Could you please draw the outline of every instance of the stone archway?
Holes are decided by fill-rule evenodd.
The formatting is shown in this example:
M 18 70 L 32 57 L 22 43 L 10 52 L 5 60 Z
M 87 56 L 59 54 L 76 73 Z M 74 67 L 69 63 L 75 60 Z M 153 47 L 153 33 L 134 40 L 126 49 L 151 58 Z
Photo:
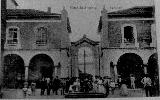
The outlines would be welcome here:
M 137 88 L 138 87 L 142 87 L 141 80 L 143 78 L 144 72 L 143 65 L 143 61 L 139 55 L 132 53 L 126 53 L 121 56 L 120 57 L 117 63 L 117 68 L 118 74 L 123 78 L 121 79 L 125 79 L 126 80 L 128 84 L 127 84 L 130 88 L 130 76 L 132 73 L 135 77 L 136 79 L 135 83 Z
M 79 40 L 75 42 L 72 42 L 71 51 L 70 50 L 71 54 L 71 77 L 79 77 L 80 73 L 85 74 L 91 74 L 94 72 L 90 73 L 85 73 L 84 69 L 80 68 L 83 70 L 79 70 L 79 65 L 80 67 L 78 59 L 79 54 L 78 53 L 81 48 L 89 48 L 90 50 L 91 52 L 92 50 L 93 61 L 88 63 L 91 69 L 92 67 L 95 70 L 93 76 L 95 75 L 99 75 L 101 74 L 100 71 L 100 61 L 99 50 L 98 46 L 99 42 L 98 42 L 91 40 L 84 35 L 83 38 L 82 38 Z M 82 66 L 86 65 L 85 64 L 83 65 L 84 62 L 80 63 L 82 64 L 81 67 L 86 68 Z M 83 53 L 83 50 L 82 51 Z M 87 68 L 86 69 L 87 71 Z
M 29 76 L 28 78 L 29 82 L 32 81 L 36 81 L 37 85 L 38 88 L 40 84 L 40 79 L 43 77 L 47 77 L 51 78 L 53 77 L 54 67 L 54 63 L 50 56 L 49 56 L 45 54 L 39 54 L 37 55 L 36 55 L 33 57 L 32 58 L 30 61 L 29 66 Z
M 4 71 L 3 69 L 4 74 L 4 78 L 3 83 L 4 81 L 4 87 L 11 88 L 22 88 L 23 86 L 23 85 L 25 74 L 24 60 L 18 55 L 16 54 L 9 54 L 5 56 L 4 59 Z

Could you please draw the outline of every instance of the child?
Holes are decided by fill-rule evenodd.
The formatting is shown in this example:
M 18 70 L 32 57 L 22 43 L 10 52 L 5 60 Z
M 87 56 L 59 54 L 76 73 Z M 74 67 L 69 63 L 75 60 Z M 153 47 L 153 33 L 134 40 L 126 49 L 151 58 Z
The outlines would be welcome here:
M 115 83 L 112 79 L 110 83 L 111 93 L 114 94 L 115 87 Z
M 36 83 L 32 82 L 31 85 L 31 87 L 32 95 L 36 96 L 35 95 L 36 87 Z
M 27 91 L 28 96 L 31 96 L 31 91 L 32 93 L 31 88 L 31 87 L 30 85 Z
M 25 99 L 27 95 L 27 89 L 28 91 L 27 86 L 28 85 L 24 85 L 23 91 L 23 95 Z

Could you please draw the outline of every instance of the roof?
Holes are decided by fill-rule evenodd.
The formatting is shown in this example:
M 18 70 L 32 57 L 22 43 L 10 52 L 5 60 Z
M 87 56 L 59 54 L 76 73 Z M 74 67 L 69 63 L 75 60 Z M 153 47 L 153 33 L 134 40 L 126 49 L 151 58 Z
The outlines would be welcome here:
M 119 17 L 139 17 L 146 18 L 150 18 L 154 17 L 154 11 L 155 13 L 154 9 L 156 9 L 152 6 L 135 6 L 137 7 L 133 7 L 128 9 L 115 11 L 114 12 L 110 12 L 108 13 L 108 17 L 111 18 L 116 17 L 114 18 Z
M 119 18 L 154 18 L 154 16 L 155 8 L 152 6 L 138 6 L 134 7 L 127 9 L 120 10 L 112 12 L 110 12 L 108 13 L 108 17 L 109 19 L 116 18 L 114 19 Z M 101 15 L 99 21 L 98 30 L 97 28 L 98 33 L 100 33 L 102 29 L 102 17 Z
M 18 6 L 18 2 L 17 4 L 16 0 L 12 0 L 13 3 L 17 6 Z
M 94 41 L 86 37 L 86 35 L 84 35 L 83 38 L 82 38 L 79 40 L 75 42 L 72 42 L 72 45 L 77 46 L 85 42 L 89 44 L 94 46 L 99 44 L 99 42 L 98 41 Z
M 6 16 L 7 14 L 7 19 L 34 19 L 38 18 L 36 19 L 43 18 L 51 18 L 60 19 L 61 18 L 61 14 L 54 13 L 50 13 L 48 12 L 42 11 L 31 9 L 7 9 L 7 13 Z

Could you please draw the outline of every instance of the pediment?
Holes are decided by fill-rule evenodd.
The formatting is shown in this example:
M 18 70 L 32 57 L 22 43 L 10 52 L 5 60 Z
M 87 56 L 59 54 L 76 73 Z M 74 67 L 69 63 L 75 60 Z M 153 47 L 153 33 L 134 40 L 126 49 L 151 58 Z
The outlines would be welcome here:
M 94 46 L 99 44 L 99 42 L 98 41 L 94 41 L 86 37 L 88 36 L 84 35 L 81 39 L 75 42 L 72 42 L 72 45 L 76 46 L 80 45 L 84 44 L 82 45 L 87 45 L 88 44 Z

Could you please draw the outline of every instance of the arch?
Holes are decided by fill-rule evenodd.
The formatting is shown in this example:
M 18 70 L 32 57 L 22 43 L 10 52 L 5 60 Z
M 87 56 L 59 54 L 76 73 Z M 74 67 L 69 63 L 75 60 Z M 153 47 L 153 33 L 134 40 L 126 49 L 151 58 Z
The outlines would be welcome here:
M 158 76 L 158 57 L 157 53 L 155 53 L 151 55 L 148 60 L 147 72 L 150 76 L 153 80 L 155 76 Z
M 16 54 L 9 54 L 5 56 L 4 57 L 4 71 L 3 69 L 4 73 L 4 86 L 8 88 L 21 88 L 23 85 L 25 74 L 24 60 L 18 55 Z
M 51 57 L 46 54 L 38 54 L 34 56 L 33 56 L 30 61 L 29 66 L 29 81 L 36 81 L 38 88 L 40 84 L 39 83 L 41 78 L 44 77 L 48 77 L 52 78 L 53 77 L 54 67 L 54 63 Z
M 118 73 L 122 78 L 123 79 L 127 80 L 128 81 L 127 83 L 129 84 L 126 84 L 130 86 L 130 75 L 132 74 L 134 75 L 136 79 L 135 83 L 137 87 L 141 87 L 142 86 L 141 81 L 142 77 L 143 79 L 144 72 L 143 65 L 143 61 L 140 56 L 134 53 L 126 53 L 121 56 L 120 57 L 117 63 L 117 69 Z

